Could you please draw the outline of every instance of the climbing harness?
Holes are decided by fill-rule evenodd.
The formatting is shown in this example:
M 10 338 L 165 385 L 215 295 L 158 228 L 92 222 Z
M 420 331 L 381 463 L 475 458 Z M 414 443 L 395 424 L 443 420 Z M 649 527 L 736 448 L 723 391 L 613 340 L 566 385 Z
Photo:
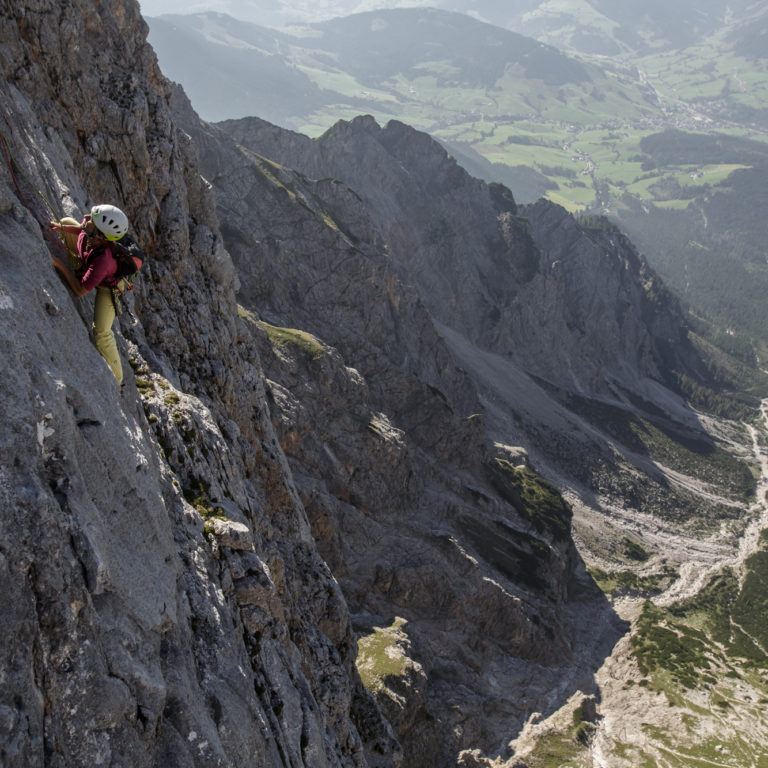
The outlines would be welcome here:
M 112 288 L 112 298 L 115 308 L 116 314 L 120 314 L 122 308 L 128 315 L 133 326 L 138 325 L 138 320 L 132 311 L 125 298 L 125 289 L 121 289 L 119 285 Z M 128 289 L 129 290 L 133 289 L 132 283 Z

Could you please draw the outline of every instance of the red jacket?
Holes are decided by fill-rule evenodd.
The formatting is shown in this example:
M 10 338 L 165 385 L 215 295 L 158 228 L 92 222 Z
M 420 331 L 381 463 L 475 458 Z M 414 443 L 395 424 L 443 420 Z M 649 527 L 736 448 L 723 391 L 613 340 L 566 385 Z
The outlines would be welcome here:
M 87 247 L 87 236 L 84 230 L 78 237 L 77 248 L 86 272 L 80 277 L 80 283 L 85 290 L 89 291 L 101 285 L 113 288 L 119 281 L 114 278 L 117 268 L 117 262 L 109 245 L 95 249 Z

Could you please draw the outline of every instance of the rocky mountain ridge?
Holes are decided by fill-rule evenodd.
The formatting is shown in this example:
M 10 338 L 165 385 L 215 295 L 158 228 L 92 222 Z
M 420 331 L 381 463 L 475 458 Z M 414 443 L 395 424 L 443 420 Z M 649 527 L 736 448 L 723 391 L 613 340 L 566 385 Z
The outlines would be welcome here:
M 596 403 L 625 415 L 644 411 L 689 437 L 705 437 L 697 418 L 665 384 L 672 369 L 703 380 L 696 351 L 686 343 L 676 310 L 626 240 L 611 230 L 586 231 L 560 209 L 544 203 L 520 210 L 505 190 L 472 179 L 428 137 L 396 122 L 382 128 L 366 117 L 341 124 L 317 143 L 255 120 L 217 126 L 203 123 L 159 71 L 135 2 L 120 2 L 110 14 L 84 0 L 29 2 L 3 8 L 0 125 L 7 160 L 0 185 L 2 353 L 8 373 L 2 383 L 0 579 L 13 599 L 4 608 L 0 753 L 6 765 L 304 766 L 487 765 L 495 757 L 514 760 L 508 743 L 535 714 L 544 718 L 570 699 L 593 695 L 595 670 L 625 628 L 589 579 L 571 538 L 572 510 L 536 467 L 572 490 L 619 496 L 629 488 L 669 493 L 662 478 L 584 412 Z M 44 223 L 50 215 L 76 214 L 105 199 L 122 205 L 150 258 L 132 301 L 138 325 L 121 316 L 119 338 L 128 378 L 123 394 L 89 341 L 90 301 L 74 301 L 54 276 Z M 627 510 L 657 503 L 638 491 Z
M 285 238 L 274 248 L 272 195 L 293 200 L 294 209 L 323 229 L 329 218 L 342 238 L 362 251 L 385 248 L 386 261 L 400 281 L 415 286 L 444 342 L 478 388 L 488 433 L 496 439 L 496 455 L 472 481 L 475 496 L 471 522 L 461 511 L 467 499 L 439 500 L 439 508 L 458 509 L 440 517 L 443 532 L 453 523 L 452 538 L 517 582 L 513 590 L 542 586 L 539 571 L 508 534 L 500 536 L 499 519 L 479 519 L 478 476 L 494 485 L 498 468 L 526 461 L 508 442 L 525 445 L 539 467 L 584 498 L 613 499 L 640 516 L 666 505 L 688 517 L 701 499 L 682 495 L 679 485 L 615 439 L 619 435 L 573 410 L 575 396 L 625 416 L 646 410 L 691 439 L 703 437 L 696 415 L 663 382 L 677 370 L 702 380 L 706 376 L 697 353 L 687 339 L 676 304 L 629 243 L 614 227 L 581 227 L 561 209 L 546 203 L 519 209 L 505 190 L 474 181 L 430 138 L 396 122 L 383 128 L 367 117 L 339 125 L 315 142 L 254 118 L 211 126 L 197 120 L 178 93 L 178 118 L 200 149 L 202 168 L 216 190 L 227 245 L 241 274 L 259 291 L 258 298 L 242 289 L 243 303 L 278 325 L 307 329 L 343 352 L 343 362 L 356 364 L 362 353 L 350 341 L 356 324 L 368 325 L 369 303 L 352 299 L 354 311 L 344 317 L 314 296 L 314 279 L 298 273 L 295 265 L 314 260 L 317 239 Z M 384 533 L 370 534 L 371 521 L 350 525 L 355 516 L 346 504 L 363 509 L 379 525 L 392 518 L 391 495 L 381 507 L 382 483 L 370 483 L 371 467 L 360 471 L 361 452 L 345 468 L 355 494 L 351 498 L 312 479 L 339 475 L 326 453 L 347 455 L 354 425 L 338 426 L 350 400 L 337 397 L 341 377 L 323 376 L 311 393 L 306 386 L 317 375 L 281 342 L 276 362 L 266 365 L 271 384 L 294 393 L 302 388 L 301 405 L 283 391 L 275 411 L 286 451 L 304 485 L 305 502 L 315 529 L 322 531 L 320 547 L 358 614 L 376 616 L 375 632 L 392 632 L 394 652 L 406 658 L 404 690 L 394 683 L 379 696 L 406 747 L 406 761 L 435 761 L 423 716 L 406 703 L 421 700 L 453 725 L 450 752 L 481 744 L 486 751 L 499 733 L 516 730 L 530 712 L 530 703 L 497 695 L 480 669 L 504 669 L 504 675 L 533 691 L 530 679 L 516 677 L 502 648 L 478 647 L 458 622 L 451 629 L 463 649 L 444 653 L 453 644 L 435 624 L 433 606 L 416 583 L 405 591 L 399 583 L 405 568 L 391 569 L 391 548 L 408 549 L 407 539 L 421 539 L 411 558 L 424 564 L 434 535 L 434 519 L 420 520 L 421 497 L 396 494 L 397 545 Z M 440 443 L 429 416 L 410 428 L 412 413 L 397 411 L 403 389 L 379 391 L 381 413 L 396 413 L 394 438 L 400 467 L 419 431 Z M 448 708 L 452 693 L 432 682 L 440 674 L 434 647 L 451 659 L 451 676 L 473 693 Z M 600 620 L 605 632 L 588 640 L 598 648 L 616 638 L 621 626 L 604 606 Z M 602 612 L 594 602 L 569 615 L 569 634 Z M 432 580 L 433 567 L 418 574 L 441 603 L 455 600 Z M 323 447 L 301 434 L 302 415 L 326 436 Z M 365 233 L 354 228 L 348 206 L 357 211 L 363 201 L 368 214 Z M 463 443 L 460 456 L 441 451 L 441 459 L 466 469 L 469 452 Z M 348 305 L 357 288 L 346 280 L 333 306 Z M 486 698 L 482 720 L 466 715 L 476 697 Z M 545 661 L 561 678 L 570 679 L 560 665 L 571 653 Z M 365 363 L 359 370 L 372 388 L 376 383 Z M 561 619 L 570 612 L 567 596 L 558 609 Z M 222 129 L 238 142 L 227 151 Z M 472 646 L 474 661 L 456 664 Z M 363 621 L 360 629 L 368 636 L 372 628 Z M 557 686 L 540 666 L 537 673 Z M 464 594 L 474 594 L 465 578 Z M 412 474 L 426 478 L 423 466 Z
M 631 389 L 647 377 L 663 381 L 670 369 L 691 370 L 698 378 L 705 376 L 686 337 L 682 315 L 671 295 L 664 295 L 655 307 L 648 294 L 664 294 L 663 286 L 619 231 L 585 232 L 563 209 L 544 201 L 519 209 L 502 185 L 488 185 L 468 175 L 442 147 L 426 135 L 393 120 L 382 129 L 368 116 L 341 123 L 315 141 L 253 118 L 219 124 L 243 146 L 315 179 L 340 178 L 365 198 L 386 243 L 388 253 L 403 280 L 416 286 L 431 315 L 442 323 L 455 325 L 475 344 L 511 358 L 546 380 L 592 394 L 603 391 L 607 379 Z M 596 351 L 595 343 L 607 346 Z

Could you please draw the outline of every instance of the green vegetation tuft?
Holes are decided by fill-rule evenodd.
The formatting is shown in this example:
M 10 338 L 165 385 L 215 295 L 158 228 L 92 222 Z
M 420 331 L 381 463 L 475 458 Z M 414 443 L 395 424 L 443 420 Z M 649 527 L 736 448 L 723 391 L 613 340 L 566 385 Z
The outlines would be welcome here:
M 144 377 L 137 376 L 135 380 L 137 389 L 141 397 L 149 396 L 154 390 L 154 386 L 152 380 Z
M 646 550 L 640 544 L 629 537 L 625 536 L 621 541 L 622 554 L 629 559 L 640 562 L 646 562 L 650 557 L 650 553 Z
M 706 676 L 706 671 L 710 669 L 706 639 L 702 633 L 691 629 L 682 623 L 673 622 L 663 610 L 646 601 L 630 642 L 640 670 L 643 675 L 652 679 L 652 685 L 663 690 L 662 675 L 671 677 L 675 682 L 686 689 L 696 688 Z
M 195 509 L 205 522 L 205 533 L 212 532 L 212 519 L 216 518 L 221 519 L 227 519 L 222 508 L 214 505 L 209 498 L 209 484 L 198 478 L 193 481 L 191 486 L 183 488 L 182 491 L 185 500 Z
M 537 741 L 536 748 L 531 754 L 527 755 L 525 765 L 529 768 L 574 768 L 583 764 L 580 758 L 586 757 L 587 748 L 570 734 L 562 731 L 552 730 L 547 733 Z
M 299 350 L 313 360 L 319 359 L 325 356 L 325 350 L 318 340 L 310 333 L 296 329 L 286 328 L 271 325 L 263 321 L 259 321 L 258 324 L 268 335 L 272 344 L 276 346 L 290 346 Z
M 641 575 L 629 570 L 613 571 L 608 572 L 600 568 L 594 567 L 587 569 L 601 591 L 608 595 L 623 594 L 630 594 L 648 597 L 659 594 L 672 583 L 678 577 L 678 570 L 669 566 L 664 566 L 660 572 L 651 574 Z
M 253 324 L 257 324 L 257 317 L 255 313 L 238 304 L 237 309 L 238 317 L 244 320 L 249 323 Z
M 358 650 L 357 667 L 364 685 L 369 692 L 375 692 L 385 686 L 387 677 L 402 675 L 406 668 L 407 660 L 400 641 L 403 628 L 407 622 L 403 618 L 395 617 L 392 624 L 386 627 L 374 627 L 371 633 L 358 638 Z
M 504 459 L 496 458 L 488 465 L 492 482 L 499 492 L 522 514 L 527 518 L 537 531 L 544 533 L 556 540 L 565 540 L 570 534 L 570 524 L 572 516 L 572 509 L 552 484 L 527 466 L 516 467 Z
M 525 765 L 529 768 L 574 768 L 585 764 L 596 729 L 595 724 L 584 720 L 583 703 L 573 711 L 573 727 L 561 730 L 553 729 L 544 734 L 537 742 L 534 750 L 525 759 Z

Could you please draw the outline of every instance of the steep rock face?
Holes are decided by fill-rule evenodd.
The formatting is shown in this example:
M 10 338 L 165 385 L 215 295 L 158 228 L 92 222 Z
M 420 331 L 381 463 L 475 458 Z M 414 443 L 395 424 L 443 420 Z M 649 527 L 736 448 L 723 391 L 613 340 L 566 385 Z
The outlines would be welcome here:
M 280 323 L 311 330 L 332 346 L 308 360 L 266 328 L 274 353 L 261 347 L 276 406 L 277 424 L 323 552 L 348 597 L 367 648 L 391 637 L 388 653 L 403 660 L 398 673 L 369 681 L 403 742 L 408 766 L 426 762 L 450 765 L 451 754 L 472 765 L 472 746 L 502 756 L 498 735 L 515 731 L 534 708 L 546 711 L 553 700 L 544 690 L 548 684 L 565 691 L 570 683 L 554 680 L 551 672 L 571 654 L 554 640 L 563 631 L 576 638 L 594 621 L 605 630 L 606 645 L 621 631 L 606 611 L 569 602 L 563 583 L 581 589 L 573 550 L 557 537 L 568 514 L 558 517 L 554 499 L 539 516 L 524 501 L 548 496 L 548 487 L 527 470 L 515 443 L 527 447 L 534 462 L 594 507 L 615 502 L 630 516 L 670 508 L 688 517 L 701 501 L 636 449 L 620 429 L 644 410 L 673 433 L 697 440 L 703 436 L 696 417 L 666 385 L 681 370 L 702 380 L 706 375 L 687 337 L 680 311 L 630 243 L 604 221 L 577 222 L 561 208 L 545 202 L 519 209 L 503 188 L 486 186 L 467 176 L 446 153 L 424 135 L 396 123 L 380 128 L 368 117 L 341 124 L 315 142 L 253 119 L 212 126 L 185 125 L 203 151 L 203 171 L 214 184 L 227 240 L 244 281 L 239 294 L 254 312 L 281 306 Z M 368 323 L 337 311 L 348 291 L 360 291 L 360 264 L 336 260 L 324 279 L 338 286 L 335 308 L 319 306 L 292 262 L 313 261 L 315 242 L 329 248 L 327 233 L 299 241 L 285 233 L 267 261 L 263 249 L 280 225 L 265 212 L 274 211 L 270 191 L 295 198 L 295 216 L 322 219 L 329 211 L 340 232 L 360 254 L 416 291 L 438 332 L 440 356 L 446 347 L 477 387 L 487 434 L 497 442 L 478 453 L 467 442 L 425 451 L 452 423 L 434 418 L 423 396 L 417 400 L 427 426 L 399 406 L 407 390 L 376 386 L 381 367 L 370 368 L 365 345 L 348 344 L 353 328 L 368 339 Z M 221 142 L 208 146 L 219 127 L 236 140 L 254 168 L 245 184 L 241 160 L 226 159 Z M 384 364 L 399 366 L 399 338 L 374 331 Z M 433 377 L 455 415 L 462 414 L 454 387 Z M 246 226 L 227 215 L 246 195 L 251 203 Z M 350 420 L 350 402 L 364 402 L 358 423 Z M 323 326 L 317 316 L 330 310 L 337 323 Z M 265 164 L 273 168 L 270 185 L 260 181 Z M 512 696 L 497 691 L 496 679 L 504 679 Z M 300 308 L 289 298 L 296 290 L 305 300 Z M 420 323 L 420 338 L 430 338 L 428 326 Z M 376 653 L 363 652 L 363 670 Z M 364 228 L 353 225 L 367 211 Z
M 644 385 L 644 380 L 660 383 L 672 383 L 671 370 L 698 370 L 696 357 L 687 339 L 679 308 L 670 296 L 665 304 L 654 305 L 649 295 L 654 290 L 663 291 L 659 281 L 628 240 L 617 231 L 581 227 L 563 208 L 543 200 L 519 210 L 530 224 L 530 234 L 540 253 L 538 274 L 526 285 L 525 296 L 503 310 L 500 326 L 511 329 L 495 338 L 492 348 L 525 365 L 529 372 L 571 390 L 585 394 L 607 394 L 614 387 L 644 393 L 654 384 Z
M 393 765 L 398 748 L 354 670 L 355 643 L 344 598 L 315 547 L 304 510 L 271 423 L 257 351 L 236 312 L 234 269 L 220 237 L 209 185 L 200 178 L 190 140 L 175 129 L 167 102 L 169 91 L 146 41 L 137 3 L 119 2 L 113 9 L 76 1 L 5 4 L 0 20 L 0 127 L 7 156 L 0 184 L 2 229 L 0 283 L 3 430 L 0 439 L 0 578 L 4 588 L 0 752 L 4 766 Z M 123 395 L 89 339 L 91 300 L 74 301 L 55 276 L 40 225 L 52 216 L 79 213 L 105 199 L 123 206 L 150 259 L 135 296 L 136 327 L 125 318 L 119 342 L 128 381 Z
M 340 180 L 315 181 L 233 144 L 218 128 L 201 123 L 178 92 L 176 114 L 200 150 L 202 170 L 215 187 L 224 222 L 223 231 L 242 281 L 239 295 L 266 367 L 276 425 L 322 553 L 337 577 L 363 633 L 403 616 L 414 674 L 403 695 L 383 699 L 402 702 L 387 709 L 403 739 L 407 764 L 452 765 L 459 751 L 480 744 L 489 749 L 524 716 L 514 689 L 496 690 L 481 670 L 509 670 L 522 659 L 551 666 L 570 654 L 559 612 L 575 560 L 568 534 L 568 510 L 558 510 L 551 530 L 515 495 L 509 481 L 517 475 L 504 449 L 487 444 L 477 398 L 465 374 L 456 369 L 444 341 L 417 294 L 395 275 L 382 234 L 374 227 L 372 211 L 355 192 Z

